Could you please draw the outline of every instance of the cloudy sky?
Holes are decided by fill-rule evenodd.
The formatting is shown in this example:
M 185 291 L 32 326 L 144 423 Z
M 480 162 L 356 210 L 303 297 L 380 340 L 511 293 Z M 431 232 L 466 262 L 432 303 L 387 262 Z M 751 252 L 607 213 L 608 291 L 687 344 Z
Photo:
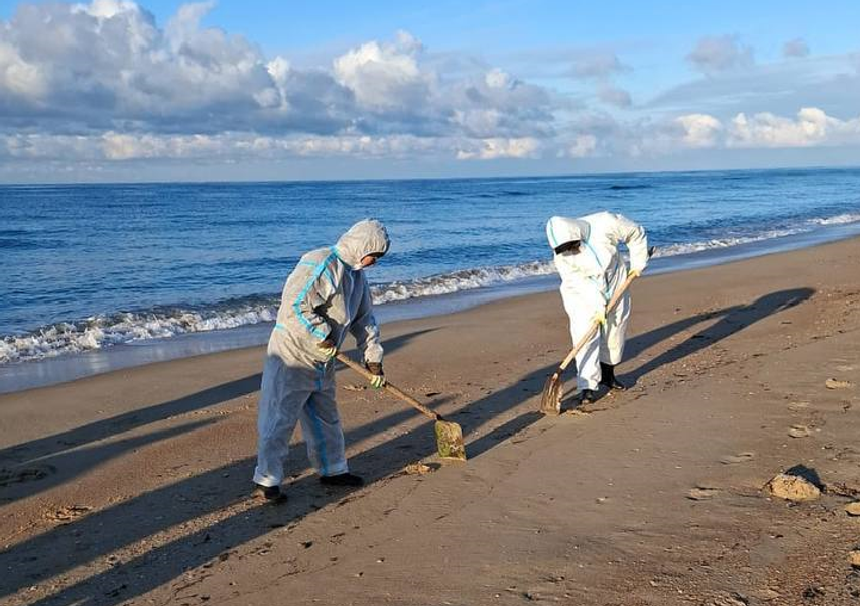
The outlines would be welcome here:
M 685 2 L 503 0 L 470 2 L 438 0 L 284 2 L 276 0 L 202 2 L 98 0 L 88 3 L 0 1 L 0 182 L 335 179 L 562 174 L 582 172 L 860 164 L 860 2 L 741 1 Z

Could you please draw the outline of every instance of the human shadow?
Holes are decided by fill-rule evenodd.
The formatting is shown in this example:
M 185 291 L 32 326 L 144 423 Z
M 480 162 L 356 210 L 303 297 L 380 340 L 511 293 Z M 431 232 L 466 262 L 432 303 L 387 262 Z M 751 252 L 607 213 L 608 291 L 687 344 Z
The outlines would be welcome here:
M 250 457 L 146 493 L 33 537 L 0 553 L 0 568 L 18 572 L 0 583 L 15 583 L 2 589 L 2 596 L 94 562 L 106 555 L 145 539 L 155 546 L 142 554 L 39 600 L 34 604 L 118 604 L 171 581 L 191 569 L 210 570 L 226 559 L 239 556 L 234 549 L 267 533 L 274 527 L 287 525 L 342 498 L 349 493 L 324 487 L 312 476 L 301 476 L 309 468 L 299 446 L 293 451 L 285 471 L 288 477 L 299 477 L 288 485 L 289 501 L 282 507 L 255 504 L 245 507 L 255 460 Z M 386 442 L 367 448 L 350 458 L 350 467 L 362 473 L 370 484 L 399 472 L 403 467 L 436 451 L 432 421 L 427 420 Z M 550 367 L 534 371 L 508 387 L 461 407 L 452 417 L 462 424 L 467 435 L 497 416 L 507 412 L 534 396 Z M 410 408 L 398 410 L 345 433 L 348 444 L 371 438 L 417 418 L 421 414 Z M 531 411 L 502 425 L 467 447 L 473 458 L 488 451 L 494 444 L 540 418 Z M 161 544 L 151 538 L 168 528 L 180 528 L 188 526 L 200 528 Z M 227 516 L 206 524 L 206 516 L 227 511 Z M 240 508 L 234 513 L 229 513 L 232 506 Z
M 642 377 L 656 369 L 675 362 L 708 347 L 741 331 L 764 319 L 799 305 L 810 298 L 816 291 L 811 288 L 804 287 L 777 291 L 761 296 L 751 304 L 730 307 L 718 312 L 719 320 L 694 334 L 689 338 L 624 375 L 629 380 L 637 381 Z M 664 330 L 659 328 L 633 339 L 632 346 L 634 356 L 666 338 Z M 715 318 L 715 313 L 703 314 L 702 321 Z
M 814 288 L 803 287 L 772 292 L 762 296 L 749 305 L 738 305 L 694 315 L 659 327 L 629 339 L 625 348 L 625 357 L 629 359 L 635 358 L 659 343 L 667 340 L 678 334 L 702 323 L 718 320 L 692 335 L 687 339 L 622 376 L 622 380 L 631 386 L 636 384 L 642 377 L 665 365 L 671 364 L 710 346 L 766 318 L 801 304 L 812 296 L 815 292 Z M 565 400 L 565 406 L 576 406 L 579 402 L 572 392 Z M 605 389 L 598 393 L 598 399 L 606 396 Z
M 231 381 L 163 403 L 133 410 L 50 436 L 0 450 L 0 504 L 5 504 L 29 497 L 77 477 L 96 465 L 123 454 L 129 450 L 179 435 L 175 430 L 153 432 L 147 436 L 137 437 L 91 448 L 84 447 L 174 416 L 216 406 L 259 390 L 261 373 L 255 374 Z M 431 328 L 411 332 L 383 341 L 386 352 L 395 351 L 416 337 L 436 330 Z M 188 425 L 189 430 L 196 428 Z
M 287 466 L 287 477 L 300 477 L 288 486 L 289 501 L 282 507 L 255 504 L 231 513 L 231 508 L 245 502 L 254 461 L 251 457 L 154 490 L 53 529 L 0 552 L 0 569 L 18 572 L 1 583 L 12 582 L 16 585 L 2 588 L 1 597 L 88 564 L 146 538 L 153 546 L 145 552 L 34 602 L 40 606 L 59 604 L 114 605 L 135 598 L 192 571 L 197 577 L 207 576 L 227 559 L 244 557 L 236 548 L 261 537 L 274 528 L 287 526 L 349 494 L 321 486 L 313 476 L 300 476 L 309 466 L 297 447 Z M 735 307 L 682 320 L 634 338 L 630 345 L 638 354 L 696 323 L 721 317 L 718 323 L 700 332 L 707 338 L 691 338 L 692 343 L 679 345 L 637 369 L 635 377 L 675 361 L 736 332 L 762 318 L 802 302 L 812 294 L 812 289 L 797 289 L 769 294 L 750 305 Z M 424 421 L 408 432 L 368 448 L 351 457 L 350 466 L 362 473 L 370 483 L 399 472 L 405 465 L 436 451 L 431 421 Z M 529 373 L 515 383 L 465 405 L 446 417 L 461 424 L 467 437 L 499 415 L 508 413 L 539 393 L 547 376 L 555 369 L 554 363 Z M 471 459 L 486 453 L 495 445 L 541 419 L 539 414 L 528 409 L 466 445 Z M 408 409 L 392 413 L 346 432 L 348 444 L 371 438 L 415 419 L 418 412 Z M 179 537 L 158 542 L 151 539 L 167 528 L 195 528 Z M 208 524 L 206 517 L 212 515 L 217 519 Z M 62 558 L 44 557 L 61 552 Z M 361 491 L 349 498 L 361 498 Z

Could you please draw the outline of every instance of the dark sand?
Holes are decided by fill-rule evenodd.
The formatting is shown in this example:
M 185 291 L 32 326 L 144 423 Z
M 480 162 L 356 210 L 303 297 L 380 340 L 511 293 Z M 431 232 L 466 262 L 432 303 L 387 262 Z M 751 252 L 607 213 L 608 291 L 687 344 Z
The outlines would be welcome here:
M 634 313 L 627 355 L 619 374 L 636 386 L 581 409 L 568 397 L 562 417 L 542 418 L 536 412 L 543 383 L 570 346 L 558 293 L 523 296 L 448 316 L 385 325 L 388 378 L 464 425 L 470 462 L 440 466 L 434 459 L 432 423 L 401 403 L 371 391 L 347 370 L 339 371 L 339 393 L 352 469 L 371 483 L 353 492 L 323 488 L 309 470 L 303 446 L 292 451 L 287 504 L 275 507 L 247 499 L 255 445 L 255 407 L 263 350 L 255 348 L 158 364 L 0 397 L 0 604 L 333 604 L 516 604 L 639 605 L 848 604 L 860 602 L 860 576 L 849 566 L 848 555 L 860 539 L 860 522 L 843 511 L 860 482 L 860 239 L 704 269 L 645 278 L 634 285 Z M 799 464 L 816 473 L 826 490 L 819 500 L 793 505 L 761 489 L 772 476 Z M 430 466 L 426 474 L 409 474 L 403 468 L 421 460 Z M 852 382 L 847 388 L 826 389 L 828 377 Z M 792 425 L 806 425 L 809 437 L 789 437 Z

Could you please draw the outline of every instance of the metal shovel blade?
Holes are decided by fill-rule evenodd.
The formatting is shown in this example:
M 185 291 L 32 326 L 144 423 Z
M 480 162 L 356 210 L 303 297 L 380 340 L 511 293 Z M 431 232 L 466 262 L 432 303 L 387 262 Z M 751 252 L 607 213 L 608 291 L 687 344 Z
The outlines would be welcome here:
M 435 421 L 435 433 L 437 444 L 438 455 L 443 459 L 465 461 L 467 460 L 462 429 L 460 425 L 454 422 L 441 420 Z

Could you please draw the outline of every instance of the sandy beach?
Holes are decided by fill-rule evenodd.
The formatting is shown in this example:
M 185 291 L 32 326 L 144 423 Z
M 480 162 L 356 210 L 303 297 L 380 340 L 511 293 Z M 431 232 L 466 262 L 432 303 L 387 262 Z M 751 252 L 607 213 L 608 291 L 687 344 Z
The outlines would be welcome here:
M 346 368 L 338 372 L 339 398 L 352 470 L 369 480 L 367 487 L 351 491 L 320 486 L 300 445 L 291 453 L 287 504 L 273 507 L 247 498 L 254 461 L 256 401 L 264 350 L 252 348 L 136 368 L 0 397 L 0 601 L 5 604 L 206 604 L 459 605 L 545 603 L 612 605 L 852 604 L 860 601 L 860 578 L 847 559 L 857 544 L 860 521 L 843 511 L 860 491 L 860 238 L 713 267 L 644 278 L 633 285 L 633 324 L 620 376 L 635 385 L 582 408 L 569 396 L 559 418 L 537 414 L 542 384 L 570 347 L 566 321 L 557 292 L 517 297 L 459 313 L 383 326 L 389 380 L 464 425 L 469 462 L 442 465 L 435 459 L 432 424 L 402 403 L 370 390 Z M 798 504 L 774 497 L 763 487 L 774 475 L 800 465 L 825 489 L 819 499 Z

